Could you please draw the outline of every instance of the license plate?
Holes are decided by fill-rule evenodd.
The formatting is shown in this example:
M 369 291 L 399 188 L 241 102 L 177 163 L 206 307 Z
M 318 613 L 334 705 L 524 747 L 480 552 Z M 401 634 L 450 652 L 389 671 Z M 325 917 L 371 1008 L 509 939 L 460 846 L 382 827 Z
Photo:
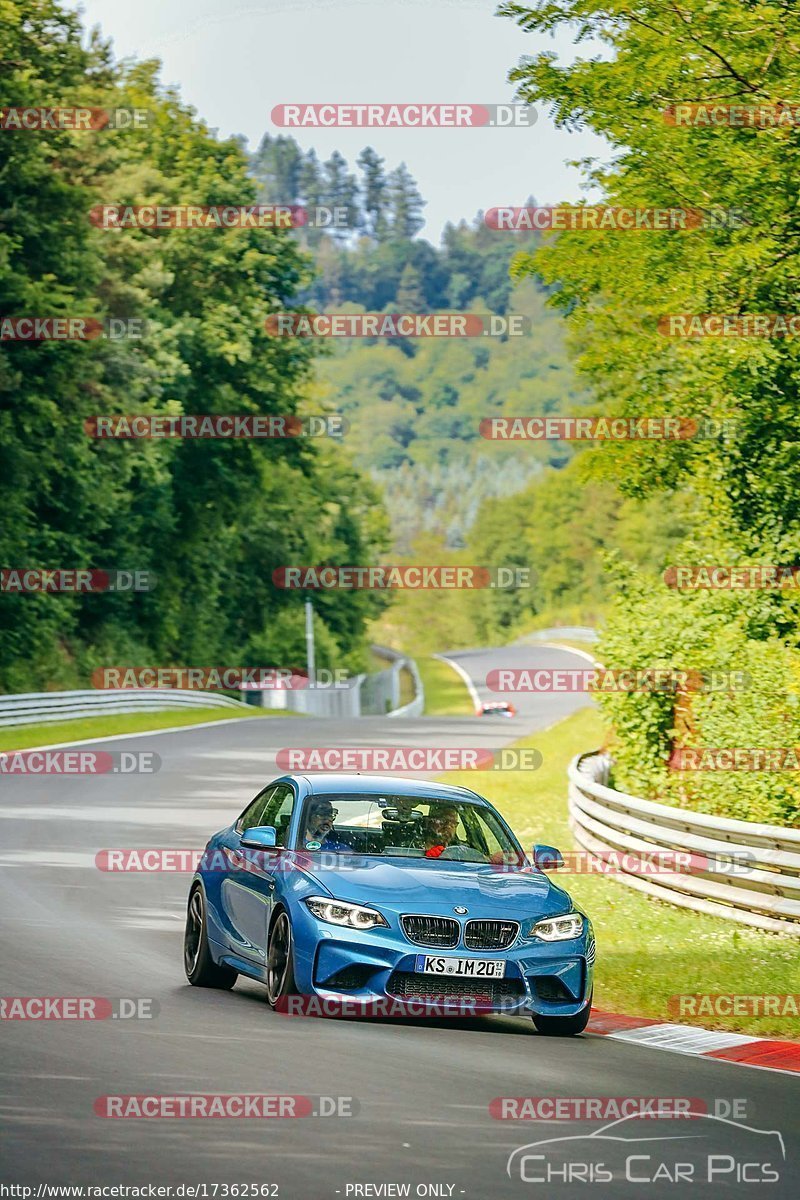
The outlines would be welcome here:
M 450 975 L 478 979 L 501 978 L 505 976 L 506 964 L 504 960 L 486 960 L 426 955 L 415 955 L 415 972 L 439 975 Z

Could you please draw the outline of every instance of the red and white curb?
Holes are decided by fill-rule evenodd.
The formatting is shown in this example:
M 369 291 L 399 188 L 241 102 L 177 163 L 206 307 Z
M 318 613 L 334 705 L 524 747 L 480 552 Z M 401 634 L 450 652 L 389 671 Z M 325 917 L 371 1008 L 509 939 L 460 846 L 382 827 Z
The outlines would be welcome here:
M 699 1027 L 660 1022 L 654 1019 L 630 1017 L 593 1009 L 587 1032 L 637 1044 L 651 1048 L 733 1062 L 748 1066 L 800 1074 L 800 1043 L 769 1039 L 718 1030 L 709 1030 Z

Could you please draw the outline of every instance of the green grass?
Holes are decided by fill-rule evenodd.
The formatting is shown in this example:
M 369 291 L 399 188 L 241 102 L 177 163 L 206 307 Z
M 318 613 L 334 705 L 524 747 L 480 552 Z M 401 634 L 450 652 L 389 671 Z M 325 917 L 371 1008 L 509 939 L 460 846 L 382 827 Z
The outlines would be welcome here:
M 474 706 L 464 681 L 452 667 L 446 663 L 430 657 L 420 657 L 417 662 L 425 693 L 425 716 L 474 715 Z
M 751 995 L 800 994 L 800 957 L 795 937 L 760 932 L 721 918 L 695 913 L 650 898 L 604 875 L 562 875 L 560 879 L 578 904 L 590 914 L 598 940 L 594 1003 L 599 1008 L 626 1014 L 785 1039 L 800 1039 L 800 1021 L 797 1017 L 677 1016 L 668 1009 L 668 999 L 675 994 L 724 993 Z M 568 828 L 566 798 L 566 766 L 572 755 L 600 746 L 605 732 L 598 712 L 587 709 L 517 744 L 541 749 L 544 759 L 541 769 L 529 775 L 516 772 L 490 773 L 448 772 L 446 782 L 476 788 L 500 809 L 528 849 L 534 840 L 570 850 L 575 844 Z
M 415 698 L 415 685 L 413 676 L 408 668 L 402 668 L 399 673 L 400 691 L 399 706 L 402 707 L 412 702 Z
M 235 718 L 286 715 L 284 712 L 250 707 L 246 709 L 214 708 L 174 711 L 124 714 L 23 726 L 0 730 L 0 751 L 9 750 L 116 735 L 122 735 L 168 728 L 175 728 L 205 722 Z

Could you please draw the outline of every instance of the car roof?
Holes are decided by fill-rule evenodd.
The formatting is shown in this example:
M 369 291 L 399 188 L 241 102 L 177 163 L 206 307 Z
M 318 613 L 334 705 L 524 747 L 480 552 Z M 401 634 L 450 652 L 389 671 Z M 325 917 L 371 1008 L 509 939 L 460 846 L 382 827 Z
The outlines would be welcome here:
M 343 774 L 328 772 L 302 774 L 311 794 L 334 794 L 358 793 L 426 796 L 476 801 L 487 804 L 483 797 L 466 788 L 431 781 L 376 774 Z

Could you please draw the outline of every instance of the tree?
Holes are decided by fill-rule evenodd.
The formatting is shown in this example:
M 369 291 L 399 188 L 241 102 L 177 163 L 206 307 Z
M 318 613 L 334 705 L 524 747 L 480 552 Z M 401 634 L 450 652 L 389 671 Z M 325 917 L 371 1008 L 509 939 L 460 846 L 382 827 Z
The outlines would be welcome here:
M 141 130 L 5 134 L 0 140 L 5 216 L 0 222 L 1 316 L 144 317 L 149 327 L 141 339 L 0 344 L 0 427 L 2 451 L 0 558 L 5 566 L 114 568 L 151 571 L 157 587 L 142 595 L 0 595 L 0 689 L 13 690 L 85 685 L 93 666 L 117 663 L 247 664 L 252 649 L 272 645 L 276 663 L 293 641 L 274 632 L 302 628 L 304 595 L 272 586 L 272 570 L 293 563 L 374 561 L 386 548 L 385 518 L 375 488 L 354 470 L 340 448 L 317 439 L 95 441 L 83 425 L 93 414 L 269 413 L 291 417 L 307 413 L 314 346 L 309 340 L 269 337 L 263 327 L 271 311 L 296 308 L 298 291 L 310 282 L 310 264 L 290 232 L 267 229 L 94 228 L 87 215 L 96 204 L 252 205 L 258 189 L 239 139 L 217 140 L 176 94 L 159 86 L 156 63 L 113 64 L 106 46 L 93 38 L 84 49 L 78 18 L 48 0 L 6 1 L 9 93 L 36 95 L 39 103 L 145 108 L 154 120 Z M 380 595 L 341 592 L 325 597 L 323 639 L 341 667 L 363 663 L 365 624 L 386 602 Z
M 426 306 L 421 273 L 411 262 L 407 262 L 400 277 L 397 290 L 397 303 L 399 312 L 421 312 L 425 311 Z
M 372 239 L 379 243 L 386 240 L 389 230 L 386 208 L 387 182 L 384 170 L 384 160 L 369 146 L 361 151 L 357 161 L 364 178 L 362 189 L 366 231 Z
M 315 151 L 311 148 L 303 157 L 299 172 L 299 186 L 301 203 L 309 210 L 315 210 L 319 207 L 327 205 L 327 193 L 324 176 Z M 325 235 L 323 228 L 303 227 L 303 238 L 311 245 L 317 245 Z
M 387 191 L 389 202 L 391 235 L 392 239 L 412 239 L 423 227 L 425 222 L 421 212 L 425 204 L 418 190 L 416 183 L 404 163 L 402 163 L 389 174 L 387 182 Z
M 793 314 L 800 303 L 800 226 L 797 221 L 797 174 L 800 163 L 800 131 L 793 118 L 762 126 L 745 120 L 746 108 L 792 106 L 800 84 L 800 13 L 794 3 L 729 0 L 630 0 L 545 0 L 534 9 L 508 2 L 501 10 L 528 31 L 553 33 L 563 26 L 605 43 L 609 53 L 562 64 L 551 51 L 533 55 L 512 72 L 523 101 L 548 103 L 558 126 L 592 128 L 610 143 L 610 162 L 590 164 L 588 176 L 612 208 L 693 210 L 702 216 L 702 226 L 633 233 L 599 231 L 563 232 L 532 256 L 522 254 L 514 266 L 517 277 L 538 272 L 554 289 L 552 302 L 568 315 L 580 368 L 593 386 L 598 413 L 638 417 L 656 414 L 734 422 L 732 436 L 707 435 L 685 440 L 606 443 L 588 460 L 632 497 L 661 496 L 672 506 L 676 489 L 691 491 L 695 504 L 673 563 L 748 565 L 795 563 L 800 532 L 800 345 L 795 337 L 671 338 L 659 332 L 659 319 L 672 314 Z M 690 723 L 672 696 L 605 694 L 600 700 L 616 731 L 620 782 L 631 791 L 661 793 L 686 805 L 740 817 L 796 822 L 800 795 L 795 772 L 748 771 L 705 777 L 702 787 L 671 767 L 674 749 L 687 730 L 696 746 L 794 746 L 798 735 L 796 692 L 800 614 L 796 589 L 676 593 L 660 578 L 638 572 L 622 561 L 615 566 L 616 595 L 598 655 L 610 668 L 738 669 L 751 680 L 746 690 L 696 697 Z M 674 115 L 676 105 L 704 107 L 706 123 L 681 125 Z M 734 106 L 733 120 L 721 123 L 707 118 L 716 105 Z
M 265 132 L 257 151 L 251 160 L 253 173 L 263 186 L 262 202 L 280 204 L 296 204 L 299 198 L 302 155 L 296 141 L 289 136 L 279 135 L 274 138 Z
M 332 210 L 342 210 L 346 217 L 346 226 L 342 228 L 333 225 L 332 236 L 339 241 L 348 240 L 361 223 L 361 216 L 358 204 L 359 194 L 356 179 L 347 169 L 347 162 L 339 151 L 334 151 L 329 160 L 324 164 L 325 176 L 325 194 L 327 206 Z
M 649 0 L 610 6 L 605 0 L 561 0 L 534 9 L 512 2 L 501 10 L 529 31 L 548 31 L 578 21 L 583 34 L 604 41 L 614 54 L 560 65 L 551 51 L 534 55 L 511 73 L 523 100 L 552 104 L 557 125 L 590 127 L 609 141 L 614 159 L 608 164 L 592 163 L 589 175 L 612 206 L 697 209 L 707 216 L 708 228 L 632 234 L 599 231 L 562 234 L 532 258 L 520 257 L 515 273 L 539 272 L 556 290 L 552 301 L 566 313 L 580 347 L 579 363 L 591 380 L 601 411 L 638 416 L 659 409 L 689 417 L 734 418 L 738 424 L 734 439 L 697 439 L 692 442 L 607 445 L 597 462 L 638 495 L 691 477 L 709 497 L 715 517 L 747 551 L 785 552 L 800 528 L 800 463 L 793 447 L 800 435 L 800 346 L 795 338 L 670 338 L 658 334 L 658 318 L 669 313 L 783 313 L 796 311 L 800 289 L 800 227 L 796 220 L 796 181 L 800 155 L 800 132 L 795 124 L 763 129 L 738 125 L 679 127 L 664 119 L 670 106 L 695 103 L 756 104 L 794 99 L 800 84 L 800 13 L 792 3 L 761 3 Z

